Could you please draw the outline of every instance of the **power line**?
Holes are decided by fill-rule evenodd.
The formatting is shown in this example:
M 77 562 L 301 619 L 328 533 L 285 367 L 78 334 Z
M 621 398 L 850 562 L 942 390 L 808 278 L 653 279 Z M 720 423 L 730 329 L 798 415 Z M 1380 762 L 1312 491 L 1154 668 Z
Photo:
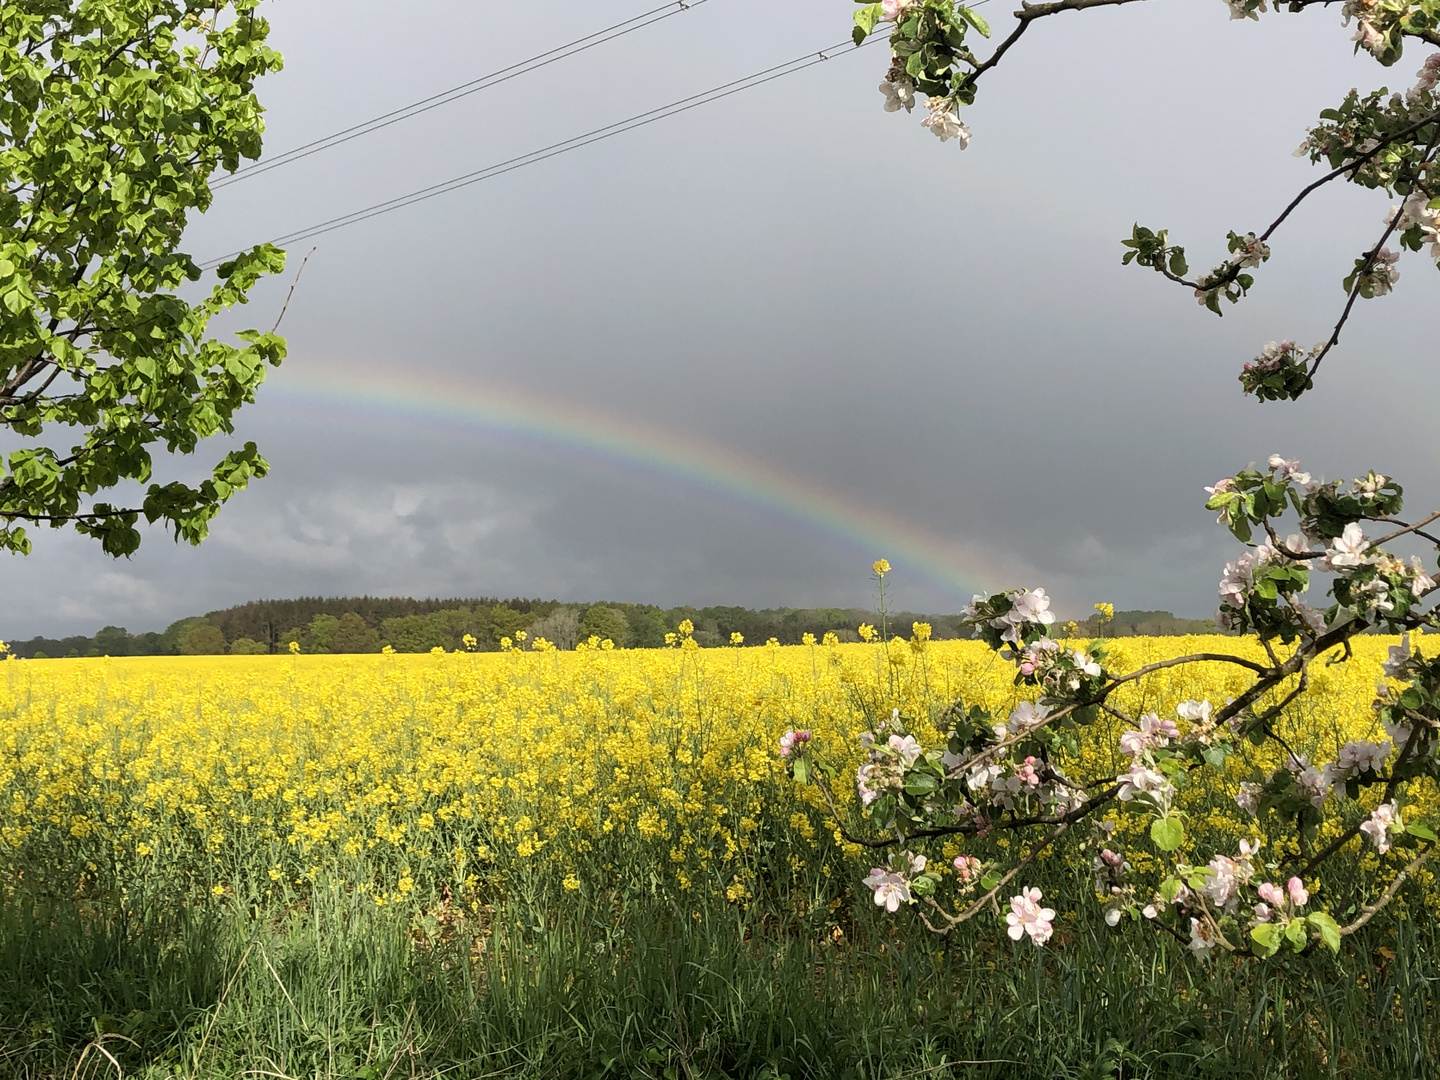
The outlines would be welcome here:
M 357 124 L 275 155 L 268 160 L 237 170 L 211 184 L 211 190 L 219 190 L 244 180 L 287 165 L 488 89 L 658 23 L 708 2 L 708 0 L 672 0 L 666 4 L 571 42 Z
M 878 40 L 884 40 L 887 34 L 877 34 L 858 46 L 849 41 L 789 61 L 657 108 L 546 147 L 362 209 L 270 240 L 276 246 L 287 246 L 478 183 L 685 112 L 806 69 L 836 57 L 854 52 Z M 212 269 L 240 254 L 235 252 L 201 264 L 202 269 Z

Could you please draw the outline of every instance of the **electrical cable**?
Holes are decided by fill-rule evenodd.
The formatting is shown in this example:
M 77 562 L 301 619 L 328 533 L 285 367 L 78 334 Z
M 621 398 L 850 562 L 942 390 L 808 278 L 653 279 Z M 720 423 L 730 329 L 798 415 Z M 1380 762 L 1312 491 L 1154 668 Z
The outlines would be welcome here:
M 344 215 L 278 237 L 268 242 L 278 246 L 286 246 L 388 213 L 516 170 L 714 102 L 838 57 L 855 52 L 876 41 L 885 39 L 886 34 L 876 34 L 858 46 L 849 40 L 834 46 L 761 71 L 566 140 Z M 243 253 L 238 251 L 200 264 L 202 269 L 213 269 Z
M 699 6 L 709 0 L 673 0 L 666 4 L 571 42 L 349 127 L 275 155 L 269 159 L 240 169 L 213 182 L 210 189 L 218 190 L 333 148 L 506 82 L 658 23 Z

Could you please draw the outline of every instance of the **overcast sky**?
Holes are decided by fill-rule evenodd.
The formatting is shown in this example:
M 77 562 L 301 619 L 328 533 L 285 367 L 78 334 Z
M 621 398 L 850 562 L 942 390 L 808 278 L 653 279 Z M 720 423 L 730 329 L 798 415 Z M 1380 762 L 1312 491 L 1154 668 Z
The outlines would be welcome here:
M 1377 236 L 1387 197 L 1348 189 L 1321 192 L 1281 230 L 1251 298 L 1218 320 L 1150 272 L 1121 268 L 1119 241 L 1135 221 L 1171 229 L 1198 269 L 1221 262 L 1226 231 L 1260 229 L 1317 170 L 1290 155 L 1310 123 L 1352 86 L 1409 86 L 1422 51 L 1389 73 L 1353 53 L 1336 9 L 1232 23 L 1221 0 L 1160 0 L 1044 20 L 982 83 L 965 152 L 882 108 L 883 45 L 842 57 L 669 120 L 321 237 L 284 320 L 291 355 L 240 417 L 238 437 L 258 441 L 274 472 L 230 503 L 198 550 L 153 531 L 133 559 L 110 561 L 91 540 L 38 529 L 32 557 L 0 557 L 5 637 L 90 632 L 111 621 L 138 631 L 249 599 L 306 595 L 526 596 L 754 606 L 869 605 L 869 562 L 888 555 L 900 604 L 954 612 L 973 588 L 1045 585 L 1066 614 L 1100 601 L 1209 616 L 1222 566 L 1236 547 L 1203 508 L 1203 485 L 1278 450 L 1333 478 L 1374 467 L 1401 477 L 1415 507 L 1440 506 L 1435 268 L 1407 253 L 1399 294 L 1362 305 L 1315 391 L 1293 406 L 1242 398 L 1235 374 L 1267 339 L 1323 340 L 1344 301 L 1339 279 Z M 190 252 L 207 259 L 544 146 L 842 41 L 853 6 L 842 0 L 711 0 L 657 25 L 352 143 L 225 189 L 187 237 Z M 261 84 L 271 152 L 287 149 L 639 14 L 647 0 L 565 0 L 523 7 L 480 0 L 276 0 L 265 7 L 287 67 Z M 232 329 L 275 321 L 290 274 L 259 289 Z M 227 449 L 218 439 L 204 448 L 206 468 Z M 506 425 L 490 401 L 512 402 Z

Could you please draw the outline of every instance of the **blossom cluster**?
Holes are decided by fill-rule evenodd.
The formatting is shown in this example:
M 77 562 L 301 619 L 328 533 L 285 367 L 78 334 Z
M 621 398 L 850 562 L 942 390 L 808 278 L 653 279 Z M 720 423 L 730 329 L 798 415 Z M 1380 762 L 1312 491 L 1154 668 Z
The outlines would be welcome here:
M 1048 635 L 1046 628 L 1054 623 L 1055 615 L 1050 609 L 1050 599 L 1043 588 L 1030 590 L 1014 590 L 989 596 L 978 594 L 962 609 L 962 620 L 972 627 L 975 635 L 997 650 L 1007 643 L 1017 646 L 1028 644 Z
M 1226 566 L 1219 588 L 1218 626 L 1229 631 L 1257 631 L 1265 639 L 1277 637 L 1289 643 L 1299 637 L 1317 637 L 1352 619 L 1371 625 L 1395 626 L 1437 583 L 1416 556 L 1406 561 L 1382 550 L 1365 535 L 1361 520 L 1388 520 L 1401 508 L 1401 491 L 1391 478 L 1373 472 L 1351 482 L 1347 491 L 1338 482 L 1322 483 L 1300 470 L 1299 463 L 1271 455 L 1266 473 L 1250 468 L 1207 487 L 1208 505 L 1240 540 L 1248 542 L 1255 525 L 1264 527 L 1272 541 L 1257 544 Z M 1309 587 L 1311 570 L 1336 575 L 1329 592 L 1336 602 L 1323 612 L 1309 607 L 1298 599 Z M 1271 521 L 1292 508 L 1299 515 L 1299 531 L 1280 541 Z
M 1393 224 L 1404 245 L 1417 251 L 1428 244 L 1430 257 L 1440 263 L 1440 197 L 1431 198 L 1425 190 L 1413 190 L 1402 203 L 1391 207 L 1384 220 L 1387 226 Z M 1440 60 L 1440 52 L 1434 57 Z
M 1239 378 L 1244 392 L 1264 401 L 1294 399 L 1313 387 L 1311 368 L 1312 362 L 1324 349 L 1323 342 L 1307 352 L 1292 341 L 1268 342 L 1253 360 L 1245 362 Z
M 964 74 L 957 70 L 960 64 L 974 65 L 974 58 L 965 44 L 966 33 L 973 29 L 988 37 L 988 26 L 972 9 L 948 0 L 884 0 L 861 7 L 855 14 L 855 41 L 859 45 L 879 23 L 890 23 L 891 65 L 879 87 L 886 112 L 913 111 L 917 92 L 927 95 L 926 115 L 921 124 L 943 142 L 955 140 L 962 149 L 968 146 L 972 134 L 960 118 L 960 107 L 972 98 Z

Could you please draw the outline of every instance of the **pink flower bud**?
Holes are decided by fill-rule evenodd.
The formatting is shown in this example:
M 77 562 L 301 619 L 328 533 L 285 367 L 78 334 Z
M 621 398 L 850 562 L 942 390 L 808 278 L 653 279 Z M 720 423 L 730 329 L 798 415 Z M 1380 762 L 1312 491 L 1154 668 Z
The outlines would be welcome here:
M 1271 905 L 1283 904 L 1286 896 L 1279 886 L 1269 882 L 1259 885 L 1257 891 L 1262 900 Z
M 1292 903 L 1297 907 L 1304 906 L 1308 901 L 1308 891 L 1304 888 L 1303 883 L 1299 877 L 1291 877 L 1286 885 Z

